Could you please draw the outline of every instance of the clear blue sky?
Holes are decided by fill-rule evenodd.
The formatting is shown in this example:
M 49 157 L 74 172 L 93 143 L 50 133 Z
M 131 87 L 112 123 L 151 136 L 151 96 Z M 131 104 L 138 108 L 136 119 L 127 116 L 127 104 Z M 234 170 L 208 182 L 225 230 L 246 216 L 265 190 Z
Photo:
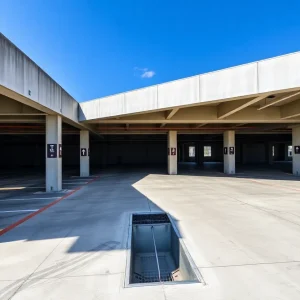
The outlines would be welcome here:
M 212 1 L 190 0 L 179 1 L 175 0 L 96 0 L 92 1 L 84 0 L 0 0 L 0 31 L 28 55 L 75 98 L 79 101 L 83 101 L 142 87 L 249 62 L 300 50 L 300 0 L 270 0 L 232 1 L 216 0 Z

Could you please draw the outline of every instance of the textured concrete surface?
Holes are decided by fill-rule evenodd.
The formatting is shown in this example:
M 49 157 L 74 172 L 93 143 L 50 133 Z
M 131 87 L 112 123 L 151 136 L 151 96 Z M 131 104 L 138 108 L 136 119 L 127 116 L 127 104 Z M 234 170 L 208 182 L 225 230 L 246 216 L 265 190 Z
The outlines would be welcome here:
M 62 182 L 62 191 L 58 192 L 45 192 L 45 185 L 44 172 L 30 171 L 23 171 L 18 170 L 18 171 L 5 172 L 1 170 L 0 177 L 0 232 L 6 227 L 12 224 L 47 205 L 71 192 L 73 190 L 87 183 L 95 177 L 85 177 L 73 176 L 69 174 L 64 174 Z
M 154 170 L 126 171 L 104 171 L 99 179 L 58 204 L 4 235 L 0 239 L 0 299 L 65 299 L 215 299 L 252 299 L 300 299 L 300 187 L 298 178 L 282 173 L 261 173 L 238 174 L 233 177 L 227 177 L 217 172 L 194 171 L 175 176 L 164 175 Z M 129 214 L 133 212 L 148 211 L 166 211 L 172 215 L 186 245 L 205 281 L 205 285 L 197 284 L 161 285 L 144 287 L 124 288 L 124 275 L 126 263 L 126 246 L 128 234 Z

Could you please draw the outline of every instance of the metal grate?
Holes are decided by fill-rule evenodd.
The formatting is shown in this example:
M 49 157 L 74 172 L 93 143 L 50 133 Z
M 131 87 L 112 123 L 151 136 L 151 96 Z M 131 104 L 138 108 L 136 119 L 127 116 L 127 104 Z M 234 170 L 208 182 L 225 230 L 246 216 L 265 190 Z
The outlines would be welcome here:
M 159 279 L 157 272 L 145 272 L 142 274 L 134 273 L 134 282 L 139 283 L 147 283 L 156 282 L 160 282 Z M 171 276 L 170 272 L 162 272 L 161 270 L 161 282 L 164 282 L 173 281 Z
M 144 255 L 146 254 L 139 256 L 140 264 L 142 269 L 140 273 L 134 272 L 133 275 L 135 280 L 134 281 L 138 283 L 144 283 L 165 281 L 173 281 L 172 276 L 172 270 L 169 269 L 168 266 L 167 260 L 165 255 L 158 255 L 158 258 L 160 266 L 160 280 L 159 278 L 158 269 L 156 263 L 156 258 L 154 254 Z
M 135 225 L 140 224 L 157 224 L 170 223 L 170 221 L 167 215 L 168 214 L 142 214 L 138 215 L 134 214 L 133 217 L 132 223 Z
M 131 220 L 131 233 L 128 245 L 131 248 L 127 258 L 128 264 L 126 270 L 126 282 L 128 286 L 132 284 L 151 284 L 167 282 L 171 283 L 180 282 L 199 282 L 194 270 L 195 264 L 191 265 L 185 251 L 184 245 L 180 242 L 179 237 L 170 217 L 165 213 L 135 213 L 130 216 Z

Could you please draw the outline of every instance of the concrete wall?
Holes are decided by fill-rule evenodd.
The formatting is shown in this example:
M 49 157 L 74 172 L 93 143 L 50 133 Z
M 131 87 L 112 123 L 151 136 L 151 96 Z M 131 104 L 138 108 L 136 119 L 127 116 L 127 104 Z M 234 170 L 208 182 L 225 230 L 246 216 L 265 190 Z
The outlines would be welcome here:
M 39 67 L 30 59 L 6 38 L 0 33 L 0 85 L 1 85 L 20 94 L 33 101 L 76 122 L 78 121 L 78 102 L 74 99 L 64 90 Z
M 300 65 L 300 52 L 286 55 L 222 70 L 178 80 L 146 88 L 86 102 L 80 103 L 80 120 L 87 120 L 148 111 L 169 108 L 179 106 L 239 97 L 256 94 L 300 87 L 300 72 L 298 72 Z

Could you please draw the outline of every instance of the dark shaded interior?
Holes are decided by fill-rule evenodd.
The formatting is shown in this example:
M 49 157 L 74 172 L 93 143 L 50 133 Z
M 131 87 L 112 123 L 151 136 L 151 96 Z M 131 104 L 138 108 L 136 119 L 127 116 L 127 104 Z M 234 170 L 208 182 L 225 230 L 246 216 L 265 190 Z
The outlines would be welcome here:
M 163 167 L 167 167 L 167 136 L 162 134 L 158 135 L 143 135 L 139 134 L 133 135 L 105 135 L 101 138 L 91 135 L 90 142 L 90 150 L 91 154 L 90 161 L 91 168 L 104 168 L 111 167 L 156 165 Z M 236 134 L 236 156 L 237 172 L 241 168 L 248 167 L 252 169 L 258 167 L 274 168 L 281 169 L 287 172 L 291 172 L 292 153 L 290 148 L 292 138 L 290 134 Z M 3 134 L 1 138 L 0 157 L 0 167 L 4 169 L 27 168 L 45 170 L 45 134 Z M 178 153 L 179 171 L 182 166 L 187 165 L 205 169 L 214 166 L 218 168 L 223 162 L 223 134 L 204 135 L 200 134 L 178 134 Z M 78 133 L 68 134 L 64 133 L 62 138 L 63 148 L 63 157 L 62 162 L 64 170 L 71 168 L 78 171 L 80 159 L 79 137 Z

